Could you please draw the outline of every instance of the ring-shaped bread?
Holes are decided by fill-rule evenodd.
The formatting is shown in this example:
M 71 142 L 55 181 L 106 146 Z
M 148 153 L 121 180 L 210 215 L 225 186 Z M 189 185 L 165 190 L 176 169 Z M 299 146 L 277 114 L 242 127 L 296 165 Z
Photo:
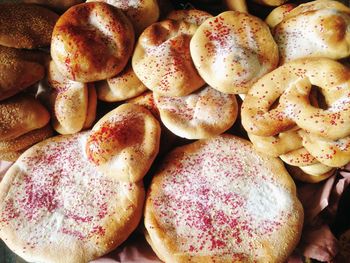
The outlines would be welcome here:
M 262 136 L 272 136 L 284 131 L 296 124 L 298 127 L 310 132 L 332 139 L 338 139 L 350 135 L 350 70 L 338 62 L 325 58 L 305 58 L 292 61 L 281 66 L 272 72 L 261 78 L 251 89 L 245 98 L 242 105 L 242 123 L 245 129 L 250 133 Z M 324 96 L 328 108 L 324 109 L 314 106 L 310 102 L 310 94 L 313 85 L 319 87 L 320 91 Z M 274 103 L 279 100 L 279 105 L 275 108 L 271 108 Z

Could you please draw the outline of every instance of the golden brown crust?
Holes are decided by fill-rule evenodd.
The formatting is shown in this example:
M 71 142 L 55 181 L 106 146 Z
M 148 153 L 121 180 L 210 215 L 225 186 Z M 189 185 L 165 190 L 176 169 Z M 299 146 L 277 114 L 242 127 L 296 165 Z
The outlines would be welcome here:
M 196 142 L 176 149 L 167 156 L 159 170 L 153 179 L 146 199 L 145 212 L 145 225 L 148 233 L 151 246 L 156 248 L 155 252 L 166 262 L 230 262 L 234 261 L 245 262 L 283 262 L 293 250 L 299 240 L 303 222 L 303 212 L 302 207 L 296 196 L 296 186 L 278 159 L 265 156 L 254 151 L 250 143 L 246 141 L 231 135 L 223 135 L 206 140 L 200 140 Z M 275 229 L 274 225 L 270 230 L 274 234 L 266 233 L 255 237 L 254 226 L 261 230 L 263 225 L 255 222 L 258 218 L 277 213 L 269 206 L 270 212 L 262 213 L 254 219 L 250 218 L 249 225 L 239 227 L 245 216 L 239 217 L 235 214 L 225 217 L 230 210 L 245 207 L 243 190 L 234 181 L 227 185 L 225 180 L 230 177 L 229 173 L 214 179 L 226 169 L 237 169 L 229 165 L 237 160 L 244 168 L 244 172 L 238 169 L 241 182 L 245 180 L 244 173 L 250 169 L 254 178 L 258 178 L 263 174 L 265 179 L 256 179 L 260 187 L 252 186 L 249 192 L 259 195 L 259 210 L 264 205 L 263 198 L 278 198 L 278 204 L 284 203 L 288 199 L 284 208 L 289 216 L 284 215 L 281 224 Z M 270 175 L 279 192 L 278 196 L 273 197 L 276 193 L 271 187 L 265 196 L 258 194 L 266 180 L 270 182 Z M 232 190 L 237 194 L 232 200 L 228 197 Z M 252 236 L 245 238 L 245 232 L 250 232 Z M 217 159 L 222 159 L 227 162 L 225 166 Z M 221 193 L 225 193 L 226 198 L 220 199 Z M 247 165 L 239 161 L 252 162 Z M 245 213 L 250 214 L 248 205 Z M 260 167 L 259 171 L 252 167 Z M 235 204 L 240 200 L 244 203 Z
M 83 82 L 89 82 L 106 79 L 115 76 L 124 68 L 132 53 L 134 42 L 134 33 L 133 28 L 130 22 L 123 12 L 110 5 L 100 2 L 91 2 L 73 6 L 60 17 L 55 26 L 52 37 L 51 48 L 51 55 L 61 73 L 65 76 L 72 80 Z
M 45 46 L 49 46 L 54 25 L 58 18 L 58 15 L 48 9 L 36 5 L 26 4 L 10 4 L 0 4 L 0 45 L 10 47 L 31 49 Z
M 132 59 L 132 66 L 139 79 L 144 83 L 146 87 L 153 91 L 165 96 L 185 96 L 198 89 L 205 83 L 199 75 L 193 64 L 189 49 L 189 44 L 192 36 L 198 27 L 194 24 L 188 23 L 181 21 L 167 20 L 152 24 L 139 37 Z
M 18 151 L 23 150 L 28 148 L 34 144 L 43 140 L 53 135 L 53 131 L 50 125 L 47 125 L 42 128 L 36 129 L 22 135 L 13 139 L 0 141 L 0 152 Z
M 83 152 L 83 147 L 87 134 L 58 136 L 40 143 L 26 151 L 9 170 L 4 177 L 0 185 L 0 216 L 1 220 L 0 237 L 13 251 L 29 262 L 72 262 L 83 263 L 98 258 L 114 249 L 124 241 L 137 226 L 141 217 L 144 198 L 144 191 L 142 183 L 124 183 L 108 179 L 89 163 Z M 13 216 L 12 211 L 20 211 Z M 50 166 L 42 164 L 50 162 Z
M 130 103 L 126 103 L 113 110 L 100 119 L 94 126 L 87 140 L 86 147 L 86 154 L 88 159 L 97 166 L 97 168 L 105 174 L 113 178 L 124 181 L 135 182 L 142 180 L 152 164 L 159 150 L 160 134 L 160 124 L 146 108 Z
M 157 21 L 159 16 L 159 8 L 157 0 L 137 0 L 131 1 L 109 0 L 88 0 L 85 2 L 93 2 L 95 1 L 100 2 L 104 2 L 114 6 L 124 12 L 130 20 L 135 30 L 136 35 L 140 35 L 145 28 L 149 26 L 153 23 Z
M 215 17 L 207 19 L 198 29 L 191 40 L 190 47 L 191 54 L 194 63 L 201 77 L 212 87 L 222 92 L 232 94 L 242 94 L 247 93 L 253 83 L 254 83 L 262 76 L 274 69 L 278 63 L 278 48 L 273 38 L 267 25 L 258 18 L 248 14 L 235 11 L 226 11 Z
M 138 96 L 148 89 L 138 78 L 134 72 L 130 62 L 119 74 L 114 77 L 108 79 L 97 84 L 97 88 L 98 98 L 103 101 L 114 102 L 126 100 Z
M 13 139 L 24 134 L 33 130 L 38 129 L 43 127 L 49 122 L 50 116 L 48 112 L 44 106 L 37 100 L 33 98 L 28 96 L 21 95 L 5 100 L 0 103 L 0 140 L 8 140 Z
M 44 77 L 45 71 L 44 67 L 46 55 L 44 53 L 37 51 L 32 51 L 20 50 L 12 48 L 5 47 L 0 45 L 0 100 L 2 100 L 10 97 L 40 80 Z

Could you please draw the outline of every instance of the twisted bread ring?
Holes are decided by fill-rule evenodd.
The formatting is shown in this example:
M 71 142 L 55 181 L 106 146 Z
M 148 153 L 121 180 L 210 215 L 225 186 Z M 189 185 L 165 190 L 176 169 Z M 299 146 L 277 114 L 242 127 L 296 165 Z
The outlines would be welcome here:
M 250 133 L 262 136 L 270 136 L 275 135 L 292 127 L 296 124 L 301 128 L 316 134 L 332 139 L 338 139 L 350 135 L 350 71 L 344 66 L 338 62 L 325 58 L 307 58 L 293 61 L 282 66 L 261 78 L 250 90 L 242 104 L 242 123 L 245 129 Z M 310 102 L 309 95 L 313 84 L 320 87 L 328 106 L 326 110 L 313 106 Z M 277 108 L 271 109 L 272 105 L 279 99 L 280 103 Z

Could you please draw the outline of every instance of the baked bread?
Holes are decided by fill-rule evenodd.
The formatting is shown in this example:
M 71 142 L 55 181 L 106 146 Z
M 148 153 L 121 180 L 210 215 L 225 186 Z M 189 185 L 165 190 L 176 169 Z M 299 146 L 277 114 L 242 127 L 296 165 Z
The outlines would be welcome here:
M 169 97 L 161 96 L 156 93 L 154 95 L 155 102 L 159 110 L 161 119 L 165 126 L 172 132 L 178 136 L 189 139 L 199 139 L 208 138 L 222 133 L 229 129 L 233 125 L 236 120 L 238 112 L 238 107 L 235 95 L 221 93 L 207 85 L 202 88 L 189 95 L 181 97 Z
M 144 29 L 152 24 L 158 20 L 159 14 L 159 8 L 157 0 L 138 0 L 134 1 L 112 0 L 88 0 L 85 2 L 104 2 L 114 6 L 124 12 L 130 20 L 133 25 L 136 35 L 140 35 Z
M 113 77 L 103 81 L 96 83 L 97 92 L 99 100 L 110 102 L 114 102 L 126 100 L 138 96 L 148 89 L 138 78 L 134 72 L 130 62 L 119 74 Z
M 78 133 L 80 134 L 53 137 L 34 146 L 25 152 L 6 173 L 0 184 L 0 237 L 8 246 L 12 250 L 27 261 L 34 262 L 70 262 L 79 263 L 88 262 L 101 256 L 114 249 L 124 241 L 137 226 L 141 217 L 144 198 L 144 191 L 142 183 L 123 183 L 114 178 L 108 178 L 87 160 L 84 149 L 88 133 Z
M 48 71 L 48 82 L 51 88 L 51 92 L 50 105 L 52 113 L 52 125 L 57 132 L 61 134 L 70 134 L 78 132 L 83 129 L 91 127 L 95 119 L 96 114 L 97 98 L 95 88 L 92 83 L 84 83 L 73 81 L 65 77 L 58 71 L 57 67 L 53 61 L 51 60 Z
M 132 59 L 132 66 L 137 76 L 145 85 L 148 89 L 165 96 L 185 96 L 198 89 L 205 84 L 203 80 L 198 74 L 193 64 L 189 49 L 189 44 L 192 36 L 197 29 L 197 25 L 181 21 L 169 20 L 164 20 L 153 24 L 146 29 L 139 37 Z
M 159 150 L 160 132 L 160 127 L 159 123 L 147 109 L 134 104 L 127 103 L 120 106 L 103 116 L 94 126 L 87 140 L 86 149 L 87 158 L 96 165 L 98 170 L 111 178 L 117 178 L 124 181 L 134 182 L 141 181 L 151 166 Z
M 297 7 L 287 14 L 284 20 L 275 27 L 274 33 L 274 37 L 279 48 L 280 58 L 280 64 L 299 58 L 306 57 L 326 57 L 334 59 L 347 58 L 350 54 L 350 34 L 347 29 L 350 24 L 350 9 L 338 1 L 314 1 Z
M 13 139 L 7 140 L 0 140 L 0 160 L 3 160 L 13 162 L 17 160 L 20 155 L 27 149 L 31 146 L 37 143 L 42 141 L 47 138 L 51 137 L 53 134 L 53 130 L 50 125 L 47 125 L 42 128 L 36 129 L 22 135 Z
M 58 18 L 58 15 L 49 9 L 39 6 L 30 4 L 8 3 L 0 3 L 0 45 L 9 47 L 31 49 L 40 47 L 49 46 L 51 41 L 51 35 L 55 24 Z
M 50 114 L 46 109 L 39 101 L 32 97 L 23 95 L 19 95 L 6 100 L 0 103 L 0 140 L 10 140 L 16 138 L 29 132 L 43 127 L 48 124 L 50 118 Z
M 160 259 L 167 262 L 284 262 L 294 249 L 300 238 L 303 222 L 303 209 L 296 195 L 296 188 L 292 179 L 278 159 L 270 157 L 257 153 L 249 142 L 231 135 L 222 135 L 205 140 L 200 140 L 196 142 L 176 149 L 168 154 L 152 181 L 146 200 L 145 211 L 145 226 L 149 236 L 150 244 Z
M 0 45 L 0 101 L 4 99 L 8 98 L 18 93 L 22 90 L 28 87 L 37 82 L 43 78 L 45 73 L 46 55 L 45 53 L 38 51 L 32 51 L 22 50 L 11 48 L 5 47 Z
M 53 31 L 51 45 L 51 55 L 59 70 L 63 75 L 72 80 L 82 82 L 91 82 L 112 77 L 119 73 L 125 66 L 131 55 L 134 45 L 134 31 L 131 23 L 121 10 L 102 2 L 91 2 L 73 6 L 62 15 L 57 22 Z
M 215 17 L 206 20 L 198 29 L 191 40 L 190 47 L 191 54 L 194 63 L 201 77 L 212 87 L 224 93 L 237 94 L 242 94 L 247 93 L 253 83 L 254 83 L 262 76 L 274 69 L 278 63 L 278 49 L 267 25 L 258 18 L 248 14 L 235 11 L 226 11 Z
M 182 10 L 174 10 L 170 12 L 167 16 L 167 19 L 170 19 L 178 21 L 185 21 L 183 22 L 194 24 L 198 26 L 202 24 L 206 19 L 213 17 L 212 15 L 205 11 L 200 10 L 196 9 L 186 9 Z

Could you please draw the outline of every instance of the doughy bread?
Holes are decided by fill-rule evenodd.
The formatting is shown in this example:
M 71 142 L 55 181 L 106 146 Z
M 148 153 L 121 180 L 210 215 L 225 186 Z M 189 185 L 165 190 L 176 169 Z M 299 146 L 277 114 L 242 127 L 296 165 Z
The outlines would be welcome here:
M 159 110 L 161 119 L 164 124 L 170 131 L 179 136 L 189 139 L 199 139 L 208 138 L 222 133 L 229 129 L 234 123 L 237 117 L 238 111 L 237 101 L 235 95 L 225 94 L 218 91 L 207 85 L 205 87 L 189 95 L 181 97 L 167 97 L 161 96 L 155 93 L 154 96 L 155 102 Z
M 278 49 L 267 25 L 258 18 L 245 13 L 241 13 L 236 11 L 228 11 L 222 13 L 215 17 L 206 20 L 198 29 L 191 40 L 190 46 L 190 50 L 193 61 L 201 77 L 212 87 L 224 93 L 237 94 L 242 94 L 247 93 L 253 83 L 254 83 L 261 77 L 275 68 L 278 63 Z
M 31 49 L 50 45 L 52 32 L 55 24 L 58 18 L 57 14 L 46 8 L 31 4 L 7 3 L 0 3 L 0 45 L 9 47 Z
M 119 0 L 88 0 L 85 2 L 104 2 L 114 6 L 124 12 L 130 20 L 135 30 L 136 35 L 141 34 L 144 29 L 149 26 L 153 23 L 157 21 L 159 16 L 159 8 L 157 0 L 135 0 L 131 1 Z
M 114 102 L 126 100 L 138 96 L 148 89 L 138 78 L 134 72 L 130 63 L 116 76 L 100 82 L 96 84 L 97 88 L 98 98 L 103 101 Z
M 98 170 L 111 177 L 115 177 L 122 181 L 136 182 L 142 180 L 152 164 L 159 150 L 160 134 L 160 124 L 146 108 L 130 103 L 126 103 L 108 113 L 95 124 L 87 140 L 86 150 L 87 158 L 96 165 Z
M 144 198 L 144 191 L 142 183 L 125 183 L 118 181 L 116 177 L 107 177 L 88 161 L 84 153 L 87 133 L 74 134 L 76 135 L 58 136 L 44 141 L 27 150 L 7 172 L 0 184 L 0 238 L 16 253 L 26 260 L 32 262 L 83 263 L 97 258 L 114 249 L 124 241 L 136 227 L 141 217 Z
M 87 82 L 91 82 L 112 77 L 119 73 L 125 66 L 131 55 L 134 45 L 134 31 L 132 25 L 123 12 L 110 5 L 100 2 L 91 2 L 73 6 L 60 17 L 56 24 L 52 35 L 51 48 L 51 55 L 59 70 L 63 75 L 74 81 Z
M 206 140 L 200 140 L 196 142 L 176 149 L 167 156 L 152 181 L 146 201 L 145 212 L 145 224 L 151 245 L 159 257 L 167 262 L 284 262 L 294 249 L 300 238 L 303 222 L 303 209 L 296 195 L 296 188 L 292 179 L 278 159 L 270 157 L 257 153 L 249 142 L 231 135 L 222 135 Z
M 0 140 L 8 140 L 13 139 L 24 134 L 33 130 L 38 129 L 44 127 L 48 123 L 50 119 L 50 115 L 44 106 L 42 106 L 40 102 L 32 97 L 22 95 L 20 96 L 13 97 L 0 103 Z
M 10 97 L 40 80 L 44 77 L 45 71 L 44 67 L 45 63 L 45 59 L 46 55 L 44 53 L 37 51 L 32 51 L 22 50 L 0 46 L 0 100 L 2 100 Z
M 165 20 L 154 24 L 149 27 L 140 35 L 132 59 L 132 66 L 139 79 L 144 83 L 147 88 L 164 96 L 183 96 L 187 95 L 203 86 L 204 82 L 193 65 L 192 59 L 190 55 L 189 46 L 191 38 L 197 29 L 197 25 L 181 21 L 169 20 Z

